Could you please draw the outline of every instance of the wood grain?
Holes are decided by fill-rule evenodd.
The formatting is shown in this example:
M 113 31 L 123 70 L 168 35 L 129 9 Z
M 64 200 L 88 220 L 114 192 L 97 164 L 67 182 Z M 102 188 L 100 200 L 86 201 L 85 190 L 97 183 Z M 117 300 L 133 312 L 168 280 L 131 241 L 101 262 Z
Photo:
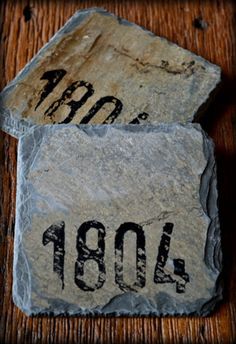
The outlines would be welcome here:
M 219 201 L 224 261 L 225 298 L 210 317 L 203 318 L 197 317 L 131 318 L 33 317 L 27 317 L 14 306 L 11 298 L 12 286 L 12 270 L 16 181 L 16 155 L 17 141 L 4 133 L 0 132 L 0 173 L 1 177 L 0 260 L 0 343 L 126 343 L 236 343 L 236 215 L 235 209 L 236 177 L 236 99 L 235 95 L 236 83 L 236 6 L 233 1 L 203 1 L 170 0 L 156 1 L 134 0 L 96 1 L 92 0 L 78 1 L 16 1 L 1 1 L 0 10 L 1 47 L 0 56 L 0 85 L 1 89 L 12 79 L 76 10 L 87 7 L 98 6 L 103 7 L 158 34 L 163 36 L 221 66 L 223 71 L 222 88 L 202 120 L 202 125 L 215 142 L 218 171 Z M 194 27 L 193 21 L 200 16 L 209 24 L 204 30 Z M 30 6 L 31 16 L 28 10 Z

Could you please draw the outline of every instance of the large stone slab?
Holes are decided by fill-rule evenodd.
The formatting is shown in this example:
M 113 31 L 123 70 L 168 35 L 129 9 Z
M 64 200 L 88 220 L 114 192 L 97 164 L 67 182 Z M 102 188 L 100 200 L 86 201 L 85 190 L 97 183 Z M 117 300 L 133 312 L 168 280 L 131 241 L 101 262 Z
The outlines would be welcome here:
M 37 126 L 20 139 L 18 155 L 17 199 L 14 256 L 14 275 L 13 296 L 15 304 L 28 314 L 46 313 L 140 315 L 195 314 L 206 315 L 221 297 L 221 289 L 218 282 L 221 265 L 221 255 L 214 154 L 212 143 L 198 125 L 171 124 L 158 126 L 120 125 L 81 126 L 65 125 Z
M 0 120 L 0 125 L 3 130 L 17 137 L 33 124 L 72 123 L 153 123 L 177 121 L 181 122 L 192 121 L 203 107 L 212 91 L 220 81 L 220 68 L 212 64 L 200 57 L 145 30 L 137 25 L 130 23 L 111 14 L 102 9 L 93 8 L 77 12 L 6 88 L 1 95 Z

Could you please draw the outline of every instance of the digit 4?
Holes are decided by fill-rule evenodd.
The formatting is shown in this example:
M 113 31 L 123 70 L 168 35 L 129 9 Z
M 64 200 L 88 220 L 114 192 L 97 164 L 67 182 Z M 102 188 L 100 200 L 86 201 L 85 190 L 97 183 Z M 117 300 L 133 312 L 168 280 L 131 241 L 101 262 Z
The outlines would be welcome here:
M 173 229 L 174 224 L 170 223 L 166 223 L 163 228 L 163 232 L 158 250 L 157 261 L 155 268 L 154 275 L 154 283 L 176 283 L 176 293 L 185 293 L 185 286 L 190 280 L 189 275 L 185 271 L 185 261 L 182 259 L 173 259 L 174 268 L 174 272 L 171 274 L 167 274 L 164 269 L 167 261 L 170 246 L 171 236 Z

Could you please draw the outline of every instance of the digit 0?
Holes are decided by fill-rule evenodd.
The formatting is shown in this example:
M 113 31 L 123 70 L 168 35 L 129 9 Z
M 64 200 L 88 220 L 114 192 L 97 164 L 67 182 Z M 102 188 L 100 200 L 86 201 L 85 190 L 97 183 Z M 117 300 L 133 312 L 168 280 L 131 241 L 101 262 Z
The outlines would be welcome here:
M 145 237 L 144 232 L 141 226 L 132 222 L 128 222 L 121 225 L 118 229 L 116 233 L 115 240 L 115 281 L 119 286 L 120 289 L 124 291 L 137 291 L 137 288 L 141 288 L 145 286 L 146 276 L 146 265 L 145 242 Z M 124 246 L 124 236 L 128 231 L 132 231 L 132 232 L 136 233 L 137 238 L 136 245 L 136 281 L 131 286 L 125 283 L 123 273 L 123 268 Z
M 83 124 L 87 124 L 103 106 L 107 103 L 111 103 L 115 105 L 114 109 L 112 111 L 104 121 L 103 124 L 109 124 L 113 123 L 116 118 L 117 118 L 121 111 L 123 106 L 122 102 L 118 99 L 112 96 L 107 96 L 98 100 L 88 112 L 81 121 L 80 123 Z

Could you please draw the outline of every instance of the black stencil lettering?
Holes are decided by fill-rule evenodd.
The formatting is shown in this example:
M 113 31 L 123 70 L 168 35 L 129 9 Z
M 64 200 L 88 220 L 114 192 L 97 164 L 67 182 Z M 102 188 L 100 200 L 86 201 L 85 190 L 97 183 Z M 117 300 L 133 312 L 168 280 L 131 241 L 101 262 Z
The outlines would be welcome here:
M 149 114 L 148 114 L 144 112 L 142 113 L 141 113 L 128 124 L 140 124 L 140 120 L 142 121 L 146 120 L 149 116 Z
M 53 267 L 53 271 L 56 272 L 61 280 L 62 284 L 62 289 L 64 289 L 64 262 L 65 252 L 64 248 L 65 244 L 65 223 L 62 221 L 52 224 L 43 234 L 43 236 L 42 241 L 43 245 L 47 245 L 50 241 L 54 243 Z
M 166 264 L 168 257 L 169 250 L 171 238 L 170 236 L 172 233 L 173 228 L 173 224 L 171 223 L 166 223 L 164 227 L 163 228 L 163 232 L 160 243 L 158 253 L 156 267 L 155 266 L 154 281 L 156 283 L 171 283 L 172 279 L 170 275 L 168 275 L 164 272 L 164 268 Z
M 157 261 L 155 268 L 154 275 L 154 283 L 176 283 L 176 293 L 185 293 L 185 286 L 188 281 L 189 283 L 189 275 L 185 271 L 185 264 L 184 260 L 180 259 L 173 259 L 174 267 L 174 274 L 166 274 L 164 270 L 168 257 L 172 232 L 174 224 L 170 223 L 166 223 L 163 228 L 163 232 L 158 250 Z M 178 279 L 174 276 L 179 276 L 180 278 Z
M 180 276 L 181 278 L 180 280 L 176 280 L 176 292 L 179 293 L 184 293 L 185 291 L 185 287 L 186 283 L 190 281 L 189 276 L 185 271 L 185 261 L 182 259 L 174 259 L 174 273 L 176 276 Z
M 103 106 L 104 104 L 109 103 L 113 103 L 115 106 L 114 110 L 110 113 L 108 117 L 104 120 L 103 124 L 109 124 L 113 123 L 116 118 L 117 118 L 121 111 L 123 106 L 122 102 L 118 99 L 112 96 L 106 96 L 97 101 L 89 111 L 83 118 L 80 123 L 83 124 L 87 124 Z
M 116 232 L 115 241 L 115 281 L 119 286 L 122 291 L 137 291 L 137 287 L 141 288 L 145 286 L 146 268 L 145 240 L 143 228 L 139 225 L 131 222 L 128 222 L 121 225 Z M 124 280 L 123 275 L 123 267 L 124 245 L 124 236 L 127 231 L 131 231 L 136 233 L 137 239 L 136 244 L 137 242 L 136 251 L 136 280 L 132 286 L 127 285 Z
M 72 100 L 70 101 L 66 104 L 70 107 L 70 111 L 66 118 L 62 121 L 58 123 L 60 124 L 65 123 L 69 123 L 74 117 L 78 109 L 84 105 L 88 98 L 92 96 L 94 92 L 93 86 L 89 83 L 82 80 L 80 81 L 76 81 L 69 85 L 66 89 L 62 94 L 60 98 L 52 103 L 49 108 L 45 111 L 44 116 L 46 116 L 50 118 L 55 124 L 55 121 L 53 121 L 55 111 L 63 104 L 64 104 L 66 100 L 70 99 L 75 90 L 80 87 L 85 87 L 88 91 L 83 95 L 79 101 Z
M 35 108 L 35 111 L 38 107 L 44 100 L 53 90 L 61 80 L 64 76 L 66 73 L 66 71 L 62 69 L 58 69 L 60 70 L 56 70 L 46 71 L 40 79 L 41 80 L 48 80 L 47 84 L 46 84 L 41 92 L 41 94 L 40 99 Z
M 82 224 L 78 230 L 77 237 L 77 241 L 76 248 L 77 246 L 78 257 L 75 264 L 75 282 L 78 287 L 84 291 L 93 291 L 102 287 L 105 281 L 106 277 L 106 273 L 104 261 L 105 243 L 105 228 L 102 223 L 95 221 L 87 221 Z M 97 283 L 92 287 L 87 285 L 84 280 L 80 279 L 84 274 L 84 265 L 87 260 L 94 260 L 98 265 L 99 274 Z M 95 250 L 90 250 L 86 244 L 86 234 L 91 227 L 97 229 L 98 233 L 98 248 Z

